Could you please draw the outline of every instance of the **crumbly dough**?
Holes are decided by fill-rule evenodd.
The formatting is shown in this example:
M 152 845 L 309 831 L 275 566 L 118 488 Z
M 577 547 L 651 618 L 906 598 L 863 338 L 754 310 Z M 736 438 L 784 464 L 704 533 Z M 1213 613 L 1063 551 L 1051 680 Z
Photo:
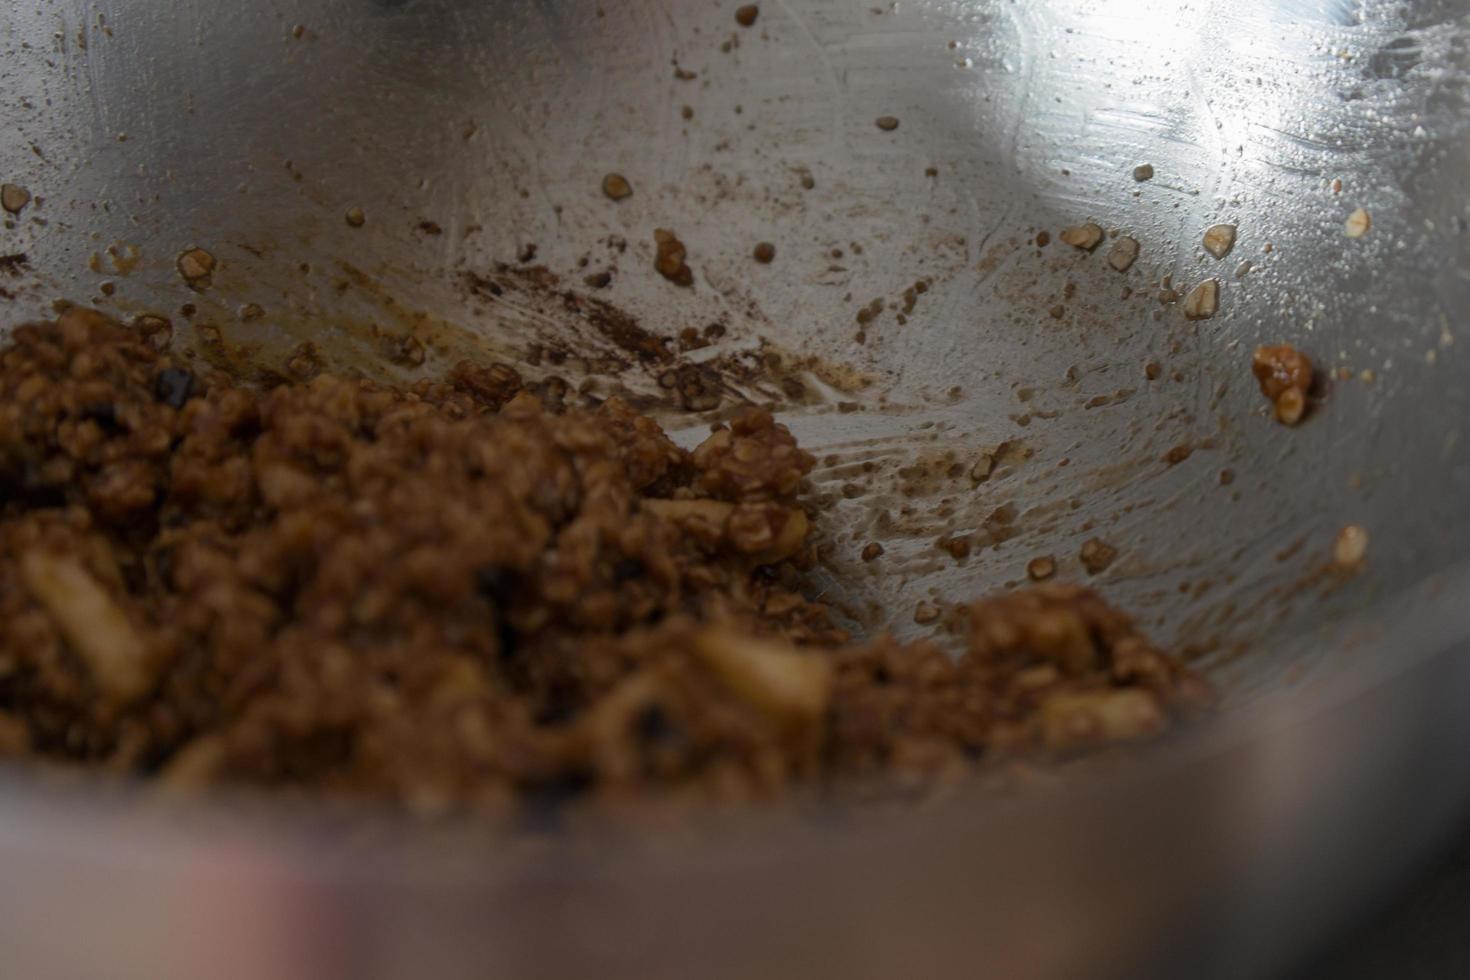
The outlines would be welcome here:
M 813 556 L 802 490 L 813 461 L 766 411 L 746 409 L 691 453 L 672 444 L 655 422 L 613 398 L 594 410 L 548 410 L 508 364 L 462 364 L 442 380 L 399 390 L 326 372 L 265 390 L 159 353 L 143 334 L 85 309 L 71 309 L 54 322 L 16 327 L 0 360 L 0 756 L 106 769 L 188 789 L 228 783 L 395 804 L 417 812 L 521 813 L 528 807 L 613 805 L 651 799 L 723 804 L 864 787 L 926 788 L 1002 761 L 1055 759 L 1108 743 L 1149 738 L 1209 708 L 1211 690 L 1088 588 L 1054 582 L 947 612 L 965 647 L 958 659 L 929 643 L 853 642 L 802 589 Z

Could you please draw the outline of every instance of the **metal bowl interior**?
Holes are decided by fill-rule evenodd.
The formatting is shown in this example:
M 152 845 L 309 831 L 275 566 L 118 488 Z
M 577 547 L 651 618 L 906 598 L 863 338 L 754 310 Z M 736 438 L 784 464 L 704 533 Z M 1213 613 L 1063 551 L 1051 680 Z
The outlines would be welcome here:
M 553 370 L 590 393 L 639 396 L 686 442 L 744 399 L 769 403 L 822 463 L 813 481 L 832 558 L 819 584 L 859 627 L 913 633 L 916 604 L 957 602 L 1024 580 L 1029 559 L 1053 554 L 1064 577 L 1088 579 L 1077 554 L 1094 537 L 1118 547 L 1119 560 L 1092 580 L 1223 685 L 1236 747 L 1268 717 L 1303 718 L 1316 689 L 1361 692 L 1458 640 L 1456 565 L 1470 553 L 1467 365 L 1458 312 L 1469 308 L 1470 32 L 1462 2 L 1295 0 L 1219 4 L 930 1 L 872 6 L 823 0 L 764 3 L 752 28 L 736 24 L 733 4 L 285 0 L 244 10 L 219 0 L 161 6 L 66 0 L 0 11 L 6 114 L 0 174 L 35 197 L 6 227 L 4 251 L 27 256 L 23 275 L 4 285 L 10 322 L 44 314 L 57 298 L 173 317 L 177 346 L 230 357 L 271 365 L 308 340 L 345 368 L 391 376 L 435 371 L 466 355 L 527 362 L 535 345 L 579 353 Z M 1273 423 L 1249 373 L 1253 347 L 1282 341 L 1308 351 L 1328 377 L 1309 419 L 1295 430 Z M 595 299 L 664 338 L 719 323 L 715 344 L 651 363 L 629 354 L 588 310 Z M 1061 229 L 1087 221 L 1141 243 L 1128 271 L 1059 240 Z M 688 246 L 696 284 L 679 290 L 653 271 L 654 229 L 672 228 Z M 677 367 L 716 379 L 721 404 L 701 413 L 669 403 L 666 374 Z M 1354 576 L 1324 574 L 1337 530 L 1348 523 L 1369 529 L 1369 562 Z M 1196 322 L 1159 294 L 1219 280 L 1219 314 Z M 219 259 L 209 290 L 189 291 L 174 264 L 192 246 Z M 409 335 L 426 345 L 422 368 L 393 367 L 379 354 L 382 338 Z M 1239 227 L 1234 250 L 1221 261 L 1200 247 L 1203 231 L 1220 222 Z M 635 193 L 617 204 L 600 190 L 605 173 L 626 174 Z M 959 562 L 934 543 L 961 534 L 977 543 Z M 1343 223 L 1359 207 L 1372 216 L 1368 235 L 1348 238 Z M 874 566 L 857 558 L 876 539 L 887 552 Z M 776 245 L 774 263 L 752 261 L 756 242 Z

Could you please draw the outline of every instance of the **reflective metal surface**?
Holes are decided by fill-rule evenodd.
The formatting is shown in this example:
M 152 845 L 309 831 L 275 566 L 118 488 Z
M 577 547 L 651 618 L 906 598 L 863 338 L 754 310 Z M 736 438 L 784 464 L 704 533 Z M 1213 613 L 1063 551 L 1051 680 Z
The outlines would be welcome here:
M 488 294 L 467 277 L 541 264 L 570 291 L 610 302 L 661 336 L 718 322 L 725 335 L 686 363 L 781 358 L 787 377 L 725 375 L 724 402 L 768 400 L 822 461 L 816 484 L 833 556 L 824 586 L 860 625 L 910 631 L 917 602 L 961 600 L 1020 579 L 1030 558 L 1049 553 L 1076 579 L 1082 542 L 1100 536 L 1122 552 L 1097 583 L 1169 642 L 1188 645 L 1231 695 L 1222 722 L 1137 772 L 1007 806 L 968 797 L 884 830 L 773 831 L 656 855 L 569 851 L 520 857 L 411 846 L 369 869 L 345 869 L 300 827 L 189 831 L 78 801 L 4 801 L 0 940 L 38 962 L 114 965 L 115 975 L 188 976 L 225 943 L 246 975 L 526 974 L 879 975 L 921 963 L 933 974 L 1127 972 L 1152 954 L 1221 977 L 1271 969 L 1339 921 L 1353 897 L 1425 843 L 1463 800 L 1458 701 L 1470 687 L 1452 648 L 1465 637 L 1462 561 L 1469 552 L 1465 309 L 1469 309 L 1470 9 L 1461 1 L 1244 0 L 1236 3 L 781 0 L 763 5 L 754 28 L 736 26 L 733 4 L 346 0 L 149 4 L 60 0 L 1 11 L 0 177 L 37 197 L 4 233 L 4 251 L 28 256 L 6 319 L 43 313 L 58 297 L 174 316 L 176 344 L 199 347 L 202 323 L 267 363 L 309 338 L 346 366 L 384 372 L 373 331 L 420 336 L 431 372 L 468 353 L 524 359 L 533 342 L 619 354 L 586 318 L 534 289 Z M 1290 431 L 1269 420 L 1248 371 L 1255 344 L 1293 342 L 1335 373 L 1307 425 Z M 1061 229 L 1087 220 L 1142 243 L 1126 274 L 1057 240 Z M 1321 575 L 1336 529 L 1350 522 L 1370 530 L 1368 570 L 1350 579 Z M 652 271 L 654 228 L 673 228 L 688 245 L 695 287 L 678 290 Z M 1192 322 L 1157 295 L 1219 278 L 1220 314 Z M 184 288 L 174 257 L 199 245 L 221 261 L 206 293 Z M 588 389 L 655 394 L 660 377 L 635 362 Z M 1221 262 L 1199 246 L 1206 227 L 1237 224 L 1236 248 Z M 666 425 L 696 439 L 716 413 L 667 413 Z M 599 189 L 608 171 L 627 175 L 635 195 L 615 205 Z M 961 533 L 977 543 L 963 563 L 933 545 Z M 867 540 L 886 543 L 881 570 L 855 560 Z M 51 929 L 78 908 L 84 943 Z M 1343 233 L 1357 207 L 1373 219 L 1362 239 Z M 778 248 L 769 267 L 748 257 L 761 240 Z M 102 924 L 137 931 L 110 943 Z

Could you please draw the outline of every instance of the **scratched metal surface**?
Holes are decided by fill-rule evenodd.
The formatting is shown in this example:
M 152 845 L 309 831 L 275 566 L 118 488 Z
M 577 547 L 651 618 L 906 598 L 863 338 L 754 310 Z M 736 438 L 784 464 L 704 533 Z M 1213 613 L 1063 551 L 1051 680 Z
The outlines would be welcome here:
M 721 321 L 726 338 L 684 359 L 695 363 L 768 346 L 818 360 L 796 400 L 777 389 L 738 394 L 770 401 L 822 462 L 816 478 L 833 558 L 824 589 L 860 622 L 912 632 L 915 604 L 956 602 L 1021 579 L 1031 557 L 1056 555 L 1063 577 L 1086 577 L 1076 557 L 1083 541 L 1099 536 L 1123 552 L 1099 582 L 1169 642 L 1190 641 L 1226 684 L 1252 692 L 1301 675 L 1322 644 L 1299 639 L 1332 612 L 1420 578 L 1467 552 L 1470 530 L 1454 519 L 1469 483 L 1459 428 L 1468 405 L 1457 311 L 1466 308 L 1464 22 L 1460 5 L 1325 2 L 1171 3 L 771 3 L 748 31 L 722 5 L 337 1 L 237 5 L 194 0 L 177 6 L 65 2 L 11 5 L 2 15 L 6 120 L 0 172 L 40 197 L 5 238 L 31 261 L 9 318 L 64 297 L 131 312 L 199 306 L 197 318 L 269 359 L 306 337 L 343 356 L 369 347 L 373 325 L 424 335 L 431 372 L 469 351 L 523 360 L 528 344 L 554 335 L 589 349 L 603 342 L 558 304 L 520 293 L 489 302 L 462 283 L 536 244 L 536 261 L 581 291 L 584 273 L 614 270 L 605 298 L 661 334 Z M 1272 425 L 1247 373 L 1252 347 L 1295 342 L 1328 369 L 1351 369 L 1300 432 Z M 1298 584 L 1326 559 L 1336 528 L 1351 521 L 1372 532 L 1371 573 L 1324 601 Z M 1064 226 L 1088 220 L 1139 239 L 1143 254 L 1126 275 L 1054 238 Z M 1155 299 L 1166 274 L 1181 293 L 1210 276 L 1222 281 L 1221 314 L 1194 325 Z M 653 228 L 672 227 L 689 245 L 697 286 L 679 291 L 652 272 Z M 222 262 L 208 293 L 191 295 L 174 272 L 174 256 L 198 244 Z M 1201 232 L 1218 221 L 1240 226 L 1235 252 L 1218 262 L 1200 249 Z M 637 193 L 617 206 L 598 192 L 604 172 L 626 173 Z M 598 387 L 656 391 L 656 371 L 633 370 Z M 1349 241 L 1342 222 L 1356 206 L 1372 213 L 1372 233 Z M 665 424 L 695 440 L 711 417 L 669 414 Z M 971 536 L 974 555 L 957 563 L 935 541 Z M 748 256 L 758 240 L 777 244 L 777 262 L 759 267 Z M 975 462 L 1006 446 L 984 483 L 970 477 Z M 873 539 L 888 553 L 870 566 L 855 557 Z M 1162 457 L 1180 445 L 1196 450 L 1177 466 Z M 236 315 L 249 302 L 267 311 L 255 322 Z M 123 276 L 108 249 L 139 262 Z M 350 207 L 365 209 L 365 228 L 344 222 Z M 1138 184 L 1132 169 L 1147 162 L 1157 176 Z M 180 317 L 179 344 L 197 339 Z
M 1352 668 L 1378 679 L 1458 638 L 1464 580 L 1448 571 L 1470 551 L 1466 340 L 1470 150 L 1470 26 L 1462 0 L 1240 0 L 1234 3 L 781 0 L 764 4 L 754 29 L 736 27 L 731 3 L 278 0 L 256 3 L 23 0 L 0 9 L 0 176 L 36 196 L 0 235 L 29 264 L 6 288 L 5 320 L 43 314 L 57 298 L 173 315 L 181 348 L 199 343 L 180 307 L 265 361 L 310 338 L 348 366 L 375 365 L 373 329 L 419 334 L 431 347 L 426 372 L 467 354 L 522 359 L 529 344 L 559 337 L 591 351 L 605 340 L 534 289 L 491 298 L 464 285 L 536 244 L 536 260 L 580 294 L 582 275 L 613 269 L 613 285 L 597 294 L 663 335 L 719 321 L 727 335 L 688 361 L 773 351 L 807 361 L 801 394 L 733 383 L 725 398 L 768 400 L 822 460 L 816 483 L 833 553 L 824 588 L 863 622 L 910 631 L 916 603 L 958 601 L 1021 578 L 1029 558 L 1053 553 L 1070 579 L 1082 541 L 1103 536 L 1123 554 L 1097 582 L 1170 642 L 1191 641 L 1240 707 L 1297 682 L 1338 680 Z M 845 960 L 762 959 L 749 913 L 773 896 L 724 886 L 740 862 L 707 873 L 743 935 L 696 932 L 702 945 L 671 953 L 647 924 L 687 913 L 685 868 L 640 878 L 628 868 L 568 897 L 529 870 L 489 881 L 499 919 L 438 892 L 412 916 L 374 889 L 333 891 L 252 849 L 198 858 L 230 883 L 241 865 L 283 872 L 282 906 L 326 910 L 405 959 L 354 956 L 238 908 L 240 964 L 278 955 L 265 972 L 397 976 L 429 951 L 453 976 L 456 951 L 503 941 L 514 972 L 541 975 L 598 962 L 595 940 L 559 941 L 618 909 L 630 949 L 656 952 L 668 975 L 714 974 L 697 949 L 722 950 L 728 968 L 858 976 L 929 953 L 933 976 L 972 963 L 966 942 L 1031 975 L 1062 975 L 1144 930 L 1204 878 L 1201 841 L 1149 842 L 1152 869 L 1175 879 L 1079 878 L 1075 869 L 1105 832 L 1050 809 L 1042 821 L 1073 850 L 1020 835 L 1012 864 L 1033 872 L 1035 906 L 1001 903 L 967 925 L 917 917 L 930 883 L 1007 857 L 962 847 L 969 819 L 935 829 L 916 859 L 877 847 L 872 874 L 908 882 L 911 905 L 846 904 L 855 853 L 791 886 L 830 928 L 865 937 Z M 127 861 L 108 848 L 109 817 L 40 818 L 12 800 L 3 853 L 74 857 L 75 889 L 38 866 L 41 900 L 4 891 L 7 950 L 130 975 L 191 976 L 187 953 L 219 966 L 217 944 L 188 943 L 148 905 L 103 900 L 186 859 L 167 839 Z M 1156 811 L 1245 856 L 1268 825 L 1288 858 L 1308 840 L 1325 867 L 1355 871 L 1307 818 L 1308 805 L 1386 799 L 1378 784 L 1454 705 L 1406 700 L 1377 742 L 1363 723 L 1332 730 L 1367 738 L 1352 798 L 1328 792 L 1336 742 L 1260 743 L 1265 760 L 1167 797 Z M 1348 372 L 1299 431 L 1272 424 L 1247 372 L 1253 346 L 1282 340 Z M 132 958 L 92 960 L 89 945 L 45 940 L 53 908 L 132 930 Z M 1055 240 L 1061 228 L 1087 219 L 1138 238 L 1143 254 L 1126 275 Z M 1345 522 L 1371 532 L 1368 571 L 1329 590 L 1310 578 Z M 696 287 L 677 291 L 651 271 L 654 227 L 674 228 L 689 246 Z M 1155 300 L 1165 274 L 1177 288 L 1219 277 L 1221 312 L 1198 324 Z M 1263 871 L 1242 907 L 1266 916 L 1327 876 L 1303 874 L 1291 890 Z M 173 269 L 176 254 L 197 244 L 222 263 L 207 293 L 188 292 Z M 1179 805 L 1216 796 L 1257 808 L 1225 827 Z M 1204 256 L 1199 237 L 1214 222 L 1237 223 L 1240 241 L 1223 263 Z M 1193 975 L 1273 963 L 1279 946 L 1257 942 Z M 590 390 L 655 392 L 658 371 L 636 366 Z M 185 876 L 171 878 L 174 912 L 211 909 Z M 636 194 L 615 206 L 597 188 L 607 171 L 627 174 Z M 973 535 L 974 554 L 961 564 L 933 546 L 942 535 Z M 667 426 L 692 441 L 713 417 L 667 413 Z M 1357 206 L 1372 213 L 1371 233 L 1349 241 L 1342 223 Z M 1004 445 L 992 475 L 972 481 L 973 463 Z M 605 974 L 661 975 L 631 957 Z M 870 539 L 888 547 L 879 564 L 854 560 Z M 779 248 L 770 267 L 749 261 L 758 240 Z M 1180 445 L 1194 452 L 1174 467 L 1161 458 Z M 958 909 L 970 886 L 948 880 Z

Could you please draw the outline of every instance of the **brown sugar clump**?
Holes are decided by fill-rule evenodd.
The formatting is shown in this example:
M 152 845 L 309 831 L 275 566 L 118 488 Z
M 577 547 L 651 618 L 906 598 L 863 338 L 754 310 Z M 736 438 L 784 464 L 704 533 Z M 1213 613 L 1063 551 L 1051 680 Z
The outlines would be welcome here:
M 613 201 L 620 201 L 630 197 L 633 193 L 632 186 L 626 177 L 617 173 L 609 173 L 603 178 L 602 187 L 604 194 Z
M 201 248 L 192 248 L 180 254 L 175 263 L 180 274 L 191 288 L 202 289 L 209 285 L 213 273 L 218 265 L 214 255 Z
M 1277 421 L 1293 427 L 1305 417 L 1307 406 L 1307 394 L 1313 381 L 1314 373 L 1311 359 L 1288 344 L 1256 347 L 1253 358 L 1252 370 L 1259 383 L 1262 392 L 1273 404 Z
M 29 191 L 25 188 L 16 184 L 6 183 L 0 186 L 0 206 L 7 212 L 13 215 L 19 215 L 31 201 L 32 197 Z
M 939 545 L 957 560 L 962 560 L 971 556 L 972 544 L 970 537 L 965 535 L 944 538 Z
M 656 247 L 655 267 L 659 274 L 669 281 L 681 287 L 688 287 L 693 285 L 693 274 L 686 262 L 687 249 L 674 233 L 665 229 L 656 229 L 654 235 Z
M 1101 573 L 1111 566 L 1117 557 L 1118 553 L 1117 549 L 1099 538 L 1093 538 L 1085 542 L 1079 551 L 1079 558 L 1090 575 L 1096 575 Z

